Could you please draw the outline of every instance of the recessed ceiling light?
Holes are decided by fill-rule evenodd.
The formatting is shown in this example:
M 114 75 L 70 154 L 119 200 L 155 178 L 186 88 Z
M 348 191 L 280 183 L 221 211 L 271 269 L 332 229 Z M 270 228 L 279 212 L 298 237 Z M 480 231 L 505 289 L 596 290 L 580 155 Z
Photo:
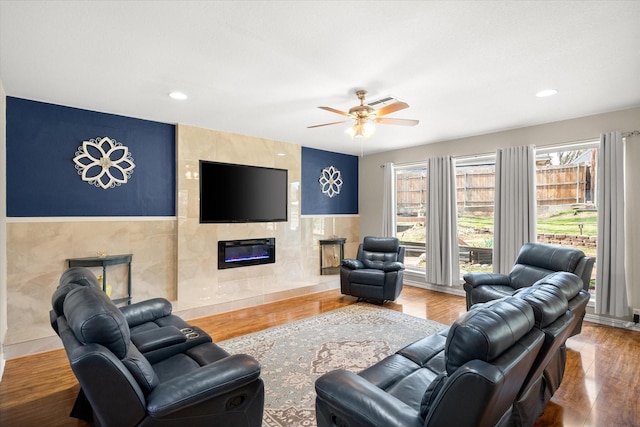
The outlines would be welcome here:
M 179 100 L 183 100 L 187 99 L 187 95 L 181 92 L 176 91 L 169 93 L 169 96 L 173 99 Z
M 544 89 L 546 90 L 542 90 L 537 93 L 536 94 L 537 97 L 545 97 L 552 96 L 558 93 L 559 92 L 555 89 Z

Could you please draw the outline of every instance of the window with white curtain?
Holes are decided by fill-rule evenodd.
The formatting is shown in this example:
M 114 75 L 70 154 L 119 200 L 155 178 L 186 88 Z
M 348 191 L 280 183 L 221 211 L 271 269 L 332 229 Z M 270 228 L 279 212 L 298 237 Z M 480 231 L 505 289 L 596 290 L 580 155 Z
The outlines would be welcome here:
M 456 158 L 456 181 L 458 212 L 458 240 L 460 251 L 460 271 L 462 276 L 467 272 L 492 272 L 494 218 L 495 190 L 495 154 L 481 156 Z
M 596 257 L 597 218 L 598 212 L 595 203 L 598 141 L 590 141 L 578 144 L 536 147 L 537 241 L 579 248 L 590 256 Z M 456 158 L 456 181 L 458 212 L 458 230 L 460 253 L 460 274 L 473 271 L 492 271 L 495 189 L 495 154 Z M 425 243 L 426 197 L 428 185 L 426 162 L 412 165 L 395 165 L 396 193 L 396 235 L 406 249 L 405 264 L 407 269 L 424 272 L 426 268 Z M 591 280 L 591 293 L 595 288 L 595 279 Z M 595 266 L 591 278 L 595 278 Z
M 405 250 L 405 266 L 408 270 L 425 271 L 426 263 L 425 251 L 426 237 L 425 222 L 427 186 L 427 162 L 423 164 L 416 164 L 409 166 L 395 166 L 396 192 L 396 234 Z
M 598 156 L 598 140 L 575 144 L 541 147 L 536 149 L 536 171 L 537 229 L 539 242 L 579 248 L 589 256 L 596 257 L 596 247 L 598 210 L 595 202 L 596 184 L 596 168 Z M 596 265 L 593 270 L 590 291 L 594 296 Z

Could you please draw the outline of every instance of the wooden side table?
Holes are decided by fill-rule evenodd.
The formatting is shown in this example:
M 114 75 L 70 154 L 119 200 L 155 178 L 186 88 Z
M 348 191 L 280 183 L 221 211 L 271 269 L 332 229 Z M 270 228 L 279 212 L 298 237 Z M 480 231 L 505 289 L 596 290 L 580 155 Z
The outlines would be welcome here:
M 73 259 L 67 259 L 69 267 L 102 267 L 103 271 L 102 278 L 102 288 L 106 293 L 106 287 L 107 281 L 106 277 L 107 267 L 113 265 L 128 264 L 127 294 L 124 298 L 113 299 L 113 303 L 117 304 L 126 302 L 127 306 L 131 303 L 132 297 L 131 268 L 132 254 L 124 254 L 122 255 L 113 255 L 101 257 L 71 258 Z
M 344 257 L 344 243 L 346 242 L 346 238 L 336 238 L 332 239 L 327 239 L 319 240 L 320 248 L 320 275 L 334 274 L 338 274 L 339 272 L 341 262 Z M 339 257 L 336 253 L 336 247 L 339 247 Z M 333 252 L 331 253 L 326 253 L 330 248 Z

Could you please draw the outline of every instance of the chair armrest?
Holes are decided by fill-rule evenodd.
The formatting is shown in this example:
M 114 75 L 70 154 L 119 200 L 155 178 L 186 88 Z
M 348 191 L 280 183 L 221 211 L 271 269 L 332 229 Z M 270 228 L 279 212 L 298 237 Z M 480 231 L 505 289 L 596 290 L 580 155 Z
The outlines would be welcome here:
M 343 418 L 344 425 L 391 427 L 396 426 L 422 427 L 424 421 L 416 410 L 354 373 L 344 370 L 335 370 L 323 375 L 316 381 L 315 386 L 318 400 L 323 404 L 328 405 L 331 409 L 332 414 L 339 418 Z M 318 410 L 318 401 L 315 406 Z
M 187 336 L 183 333 L 175 326 L 171 325 L 137 333 L 131 335 L 131 340 L 141 353 L 144 353 L 173 345 L 182 343 L 187 340 Z
M 472 287 L 474 288 L 479 286 L 488 285 L 500 285 L 509 286 L 511 283 L 509 276 L 504 274 L 496 273 L 479 273 L 468 273 L 463 276 L 464 281 Z
M 130 328 L 147 322 L 152 322 L 159 318 L 165 317 L 170 315 L 172 311 L 172 306 L 170 302 L 163 298 L 155 298 L 128 305 L 119 308 L 124 315 Z
M 236 354 L 207 365 L 189 373 L 160 384 L 150 393 L 147 399 L 147 409 L 150 415 L 157 418 L 167 416 L 174 412 L 203 402 L 215 397 L 233 390 L 259 379 L 260 373 L 260 364 L 251 356 L 244 354 Z
M 364 264 L 360 261 L 356 259 L 343 259 L 341 263 L 342 266 L 353 270 L 360 269 L 364 268 Z
M 387 272 L 394 271 L 400 271 L 405 269 L 404 264 L 400 262 L 385 262 L 383 265 L 383 271 Z

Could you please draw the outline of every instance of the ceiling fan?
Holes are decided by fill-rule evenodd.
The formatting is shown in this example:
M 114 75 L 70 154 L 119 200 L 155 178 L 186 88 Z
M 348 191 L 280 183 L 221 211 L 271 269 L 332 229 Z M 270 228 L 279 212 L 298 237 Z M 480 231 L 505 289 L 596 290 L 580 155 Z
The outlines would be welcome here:
M 313 128 L 350 122 L 351 120 L 356 122 L 346 132 L 356 138 L 366 138 L 372 135 L 375 129 L 373 123 L 394 125 L 413 126 L 417 125 L 420 121 L 409 119 L 388 118 L 383 116 L 410 107 L 407 103 L 397 100 L 395 102 L 385 105 L 377 110 L 369 105 L 363 104 L 368 91 L 362 90 L 357 90 L 356 94 L 361 104 L 351 108 L 346 112 L 329 107 L 321 106 L 317 108 L 343 115 L 351 119 L 341 121 L 309 126 L 307 128 Z

